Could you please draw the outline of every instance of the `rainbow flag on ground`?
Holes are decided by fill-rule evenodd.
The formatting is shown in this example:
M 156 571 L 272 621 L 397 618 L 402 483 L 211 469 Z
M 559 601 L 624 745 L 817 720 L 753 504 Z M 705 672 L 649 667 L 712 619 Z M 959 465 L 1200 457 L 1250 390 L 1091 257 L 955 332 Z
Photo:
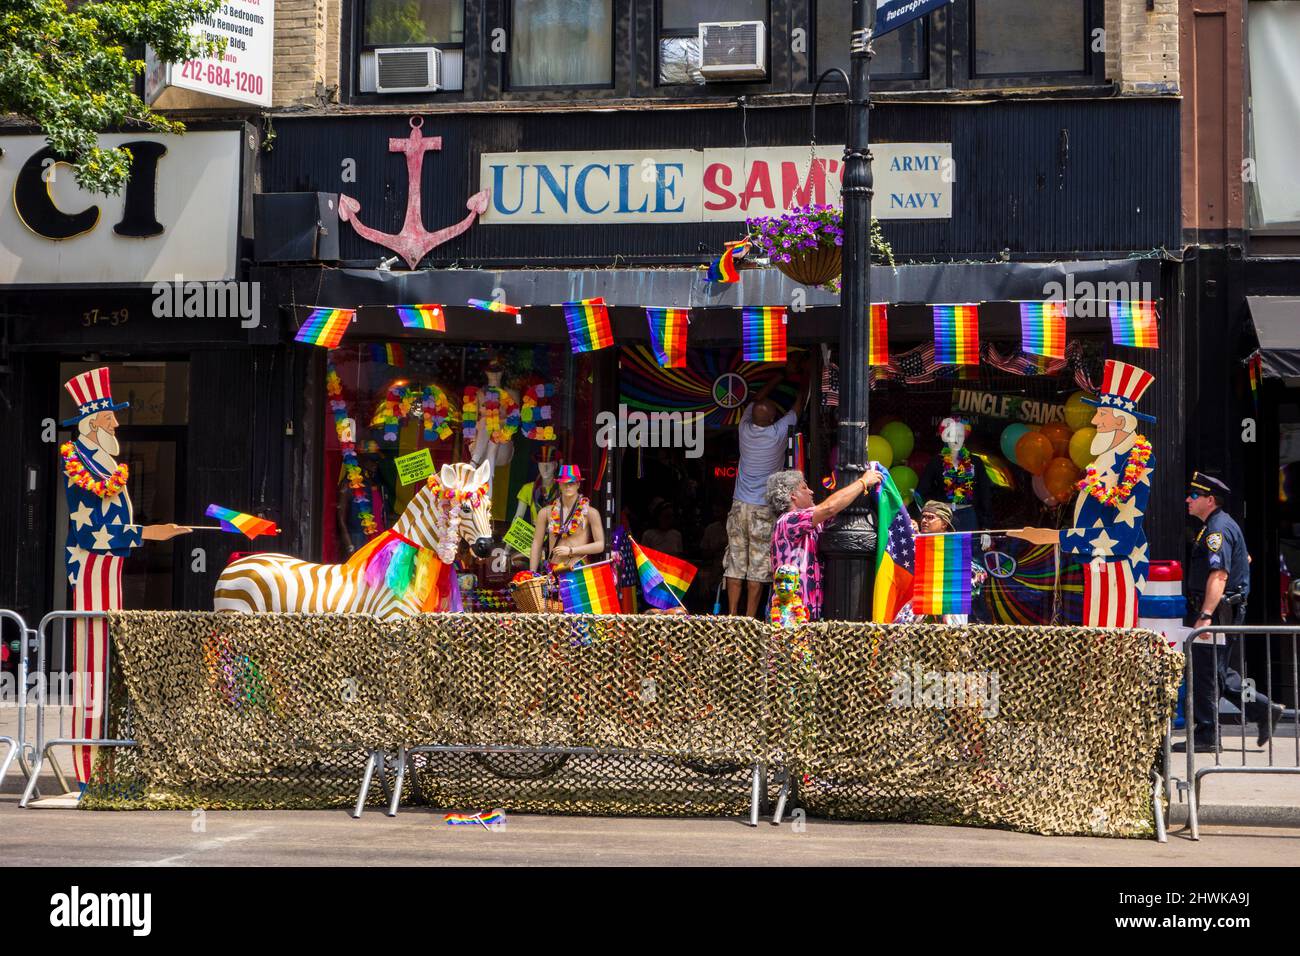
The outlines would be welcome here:
M 441 305 L 427 304 L 418 304 L 396 307 L 398 315 L 404 327 L 432 331 L 445 331 L 445 315 Z
M 470 298 L 468 301 L 469 306 L 482 311 L 488 311 L 508 314 L 518 316 L 522 310 L 522 306 L 513 306 L 497 300 L 486 300 L 474 298 Z
M 602 298 L 596 298 L 562 304 L 570 337 L 572 352 L 579 353 L 599 350 L 613 345 L 614 341 L 607 307 Z
M 497 811 L 489 813 L 468 814 L 460 813 L 449 813 L 444 815 L 444 824 L 453 826 L 470 825 L 481 825 L 485 827 L 503 824 L 507 821 L 504 813 Z
M 337 347 L 355 314 L 355 309 L 339 309 L 315 308 L 309 314 L 295 335 L 295 341 L 302 343 L 333 349 Z
M 206 516 L 218 519 L 224 531 L 244 534 L 251 540 L 260 535 L 277 535 L 280 531 L 273 521 L 239 512 L 210 503 L 205 512 Z
M 888 333 L 888 305 L 884 303 L 873 303 L 870 308 L 869 343 L 869 366 L 889 366 Z
M 915 569 L 912 608 L 916 615 L 970 614 L 971 606 L 972 536 L 967 534 L 919 535 L 915 542 Z
M 979 365 L 978 305 L 973 305 L 933 305 L 935 361 L 937 365 Z
M 1021 349 L 1024 353 L 1056 359 L 1065 359 L 1066 323 L 1067 304 L 1062 301 L 1046 301 L 1042 302 L 1020 302 L 1022 341 Z
M 402 367 L 406 364 L 404 352 L 399 343 L 385 344 L 372 343 L 369 345 L 370 357 L 373 362 L 385 364 L 395 367 Z
M 740 249 L 748 250 L 748 243 L 743 241 L 726 244 L 725 250 L 720 257 L 709 265 L 706 276 L 707 281 L 728 284 L 736 283 L 739 279 L 739 274 L 735 262 L 736 253 Z
M 682 606 L 684 597 L 697 572 L 697 568 L 684 560 L 639 545 L 634 539 L 630 539 L 635 560 L 637 573 L 646 602 L 657 608 L 668 609 Z
M 620 613 L 621 608 L 616 579 L 611 560 L 557 573 L 561 601 L 566 613 L 614 614 Z
M 879 467 L 883 479 L 877 490 L 877 528 L 887 529 L 884 537 L 886 548 L 877 548 L 875 562 L 876 570 L 871 621 L 878 623 L 892 623 L 901 608 L 912 597 L 915 556 L 914 534 L 911 521 L 898 490 L 887 470 Z
M 746 307 L 742 309 L 743 360 L 749 362 L 785 362 L 787 357 L 786 338 L 786 309 L 782 305 L 761 307 Z
M 651 340 L 652 348 L 661 367 L 668 368 L 683 368 L 687 366 L 686 355 L 687 333 L 689 322 L 689 309 L 647 307 L 646 310 Z
M 1155 301 L 1113 301 L 1108 304 L 1112 331 L 1113 344 L 1141 348 L 1149 348 L 1158 349 L 1158 320 Z

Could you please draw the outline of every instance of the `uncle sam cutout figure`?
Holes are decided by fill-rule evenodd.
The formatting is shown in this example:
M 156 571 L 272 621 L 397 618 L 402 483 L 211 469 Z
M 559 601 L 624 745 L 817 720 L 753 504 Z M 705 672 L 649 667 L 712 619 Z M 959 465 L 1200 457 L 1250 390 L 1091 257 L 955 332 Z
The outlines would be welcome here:
M 1096 460 L 1086 469 L 1075 506 L 1073 526 L 1062 530 L 1027 528 L 1011 535 L 1039 545 L 1052 544 L 1088 563 L 1085 569 L 1083 622 L 1086 626 L 1131 628 L 1138 625 L 1138 596 L 1145 588 L 1149 559 L 1143 520 L 1151 492 L 1155 461 L 1149 441 L 1137 432 L 1138 420 L 1154 423 L 1155 419 L 1136 410 L 1137 403 L 1154 381 L 1152 374 L 1123 362 L 1107 360 L 1099 398 L 1083 400 L 1098 408 L 1091 422 L 1097 430 L 1090 449 Z
M 69 519 L 65 553 L 74 611 L 120 610 L 122 561 L 145 540 L 167 540 L 189 529 L 173 524 L 142 526 L 133 524 L 132 506 L 127 487 L 129 468 L 115 460 L 120 448 L 115 434 L 119 423 L 114 412 L 128 407 L 129 403 L 113 401 L 107 367 L 81 373 L 64 385 L 78 407 L 77 415 L 60 423 L 65 427 L 76 426 L 77 438 L 61 446 Z M 74 673 L 73 738 L 101 738 L 108 632 L 103 619 L 75 621 L 73 647 Z M 90 778 L 96 747 L 73 746 L 75 776 L 83 791 Z

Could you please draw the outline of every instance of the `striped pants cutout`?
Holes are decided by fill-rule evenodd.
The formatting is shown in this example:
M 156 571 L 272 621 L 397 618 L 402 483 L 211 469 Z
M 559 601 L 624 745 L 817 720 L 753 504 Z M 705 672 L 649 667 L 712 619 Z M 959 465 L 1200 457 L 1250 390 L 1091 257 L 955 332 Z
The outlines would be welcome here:
M 1084 585 L 1083 622 L 1085 626 L 1117 628 L 1135 628 L 1138 621 L 1138 597 L 1131 562 L 1121 561 L 1087 564 Z
M 74 624 L 73 649 L 73 724 L 71 737 L 100 738 L 104 733 L 104 714 L 107 674 L 105 668 L 108 650 L 108 626 L 104 620 L 76 620 Z M 123 558 L 89 552 L 84 559 L 77 581 L 73 588 L 73 609 L 77 611 L 118 610 L 121 606 L 121 581 Z M 80 784 L 89 782 L 97 748 L 88 746 L 73 746 L 73 760 L 76 778 Z

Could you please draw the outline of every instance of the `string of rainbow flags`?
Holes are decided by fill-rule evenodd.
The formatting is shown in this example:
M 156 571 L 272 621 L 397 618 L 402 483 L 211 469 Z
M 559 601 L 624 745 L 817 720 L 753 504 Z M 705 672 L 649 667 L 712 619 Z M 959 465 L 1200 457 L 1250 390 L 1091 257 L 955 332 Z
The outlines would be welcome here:
M 979 314 L 981 303 L 932 305 L 936 365 L 978 365 L 980 360 Z M 1022 352 L 1052 359 L 1065 359 L 1068 303 L 1061 301 L 1019 301 Z M 743 361 L 756 362 L 782 362 L 786 361 L 788 314 L 785 306 L 746 306 L 741 309 Z M 601 297 L 557 304 L 563 311 L 573 353 L 597 351 L 615 345 L 607 302 Z M 658 363 L 665 368 L 685 368 L 691 309 L 679 307 L 645 307 L 652 347 Z M 1113 344 L 1138 348 L 1158 349 L 1158 309 L 1154 301 L 1121 300 L 1107 302 Z M 295 341 L 328 349 L 337 348 L 355 317 L 356 309 L 313 308 L 297 332 Z M 404 328 L 436 332 L 446 332 L 445 306 L 438 304 L 393 305 Z M 880 303 L 870 306 L 870 366 L 889 366 L 888 340 L 890 304 Z M 494 300 L 468 299 L 469 308 L 512 315 L 521 321 L 523 307 Z

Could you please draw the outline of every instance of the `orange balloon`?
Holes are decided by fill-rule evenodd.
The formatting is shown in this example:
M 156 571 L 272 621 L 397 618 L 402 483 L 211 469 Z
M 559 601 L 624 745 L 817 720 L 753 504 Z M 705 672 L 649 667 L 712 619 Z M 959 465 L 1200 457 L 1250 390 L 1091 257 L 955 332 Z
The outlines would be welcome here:
M 1042 475 L 1054 455 L 1052 441 L 1040 432 L 1026 432 L 1017 442 L 1015 448 L 1017 464 L 1033 475 Z
M 1063 504 L 1071 500 L 1077 491 L 1076 484 L 1080 475 L 1080 471 L 1068 457 L 1058 457 L 1051 460 L 1048 464 L 1043 475 L 1045 488 L 1051 493 L 1058 503 Z
M 1040 433 L 1047 437 L 1051 441 L 1054 453 L 1056 457 L 1068 456 L 1070 439 L 1073 432 L 1065 423 L 1055 422 L 1042 426 Z

